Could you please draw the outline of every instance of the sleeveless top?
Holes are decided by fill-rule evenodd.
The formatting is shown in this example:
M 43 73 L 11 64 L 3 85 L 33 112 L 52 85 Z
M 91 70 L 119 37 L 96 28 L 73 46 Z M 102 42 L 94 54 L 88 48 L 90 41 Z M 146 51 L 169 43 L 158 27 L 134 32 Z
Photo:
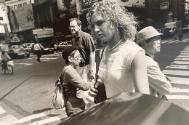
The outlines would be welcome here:
M 133 60 L 139 51 L 143 51 L 144 53 L 144 50 L 134 42 L 129 40 L 125 41 L 127 42 L 123 42 L 116 46 L 112 49 L 110 49 L 107 47 L 106 47 L 102 56 L 102 59 L 100 63 L 98 75 L 99 78 L 105 85 L 106 90 L 107 98 L 109 98 L 122 92 L 133 92 L 134 90 L 134 84 L 132 71 L 132 67 L 131 65 Z

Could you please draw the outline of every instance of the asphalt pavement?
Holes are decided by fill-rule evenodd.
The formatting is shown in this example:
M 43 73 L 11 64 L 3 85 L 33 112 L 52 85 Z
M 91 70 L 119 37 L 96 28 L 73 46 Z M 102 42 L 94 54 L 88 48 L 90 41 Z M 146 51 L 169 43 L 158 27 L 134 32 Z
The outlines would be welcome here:
M 170 78 L 172 82 L 173 90 L 172 94 L 168 95 L 167 96 L 170 102 L 174 103 L 175 104 L 188 111 L 189 111 L 189 67 L 189 33 L 185 33 L 184 36 L 183 40 L 181 41 L 173 39 L 162 40 L 161 52 L 157 54 L 156 59 L 159 63 L 161 68 L 164 73 L 165 74 Z

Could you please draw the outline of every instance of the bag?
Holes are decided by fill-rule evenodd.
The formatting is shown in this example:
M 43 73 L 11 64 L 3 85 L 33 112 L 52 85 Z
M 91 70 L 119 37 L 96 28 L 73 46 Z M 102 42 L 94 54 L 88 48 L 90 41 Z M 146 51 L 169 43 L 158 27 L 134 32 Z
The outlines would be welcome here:
M 55 108 L 56 109 L 60 109 L 64 107 L 64 100 L 63 91 L 63 87 L 61 83 L 60 84 L 60 80 L 57 80 L 55 84 L 56 88 L 55 89 L 52 101 L 54 109 Z
M 15 66 L 14 61 L 11 60 L 7 62 L 7 65 L 14 66 L 14 64 Z

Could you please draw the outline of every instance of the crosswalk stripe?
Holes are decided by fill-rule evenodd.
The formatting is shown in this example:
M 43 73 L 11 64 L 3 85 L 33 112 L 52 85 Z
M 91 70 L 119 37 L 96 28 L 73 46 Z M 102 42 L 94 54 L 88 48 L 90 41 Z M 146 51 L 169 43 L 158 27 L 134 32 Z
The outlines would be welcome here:
M 0 115 L 5 113 L 7 112 L 3 109 L 4 108 L 0 106 Z
M 169 99 L 189 99 L 189 96 L 187 95 L 167 95 L 165 96 Z
M 44 113 L 34 114 L 29 116 L 23 117 L 25 118 L 19 119 L 18 122 L 17 120 L 15 124 L 19 124 L 27 122 L 32 120 L 35 119 L 46 116 L 47 115 L 43 112 Z
M 22 118 L 14 122 L 16 123 L 13 124 L 18 125 L 22 124 L 25 123 L 23 124 L 30 122 L 32 122 L 29 124 L 35 124 L 33 125 L 37 124 L 36 125 L 45 123 L 50 122 L 57 121 L 61 119 L 62 118 L 64 118 L 68 116 L 64 113 L 59 114 L 59 112 L 65 112 L 65 109 L 62 109 L 57 112 L 57 110 L 53 109 L 51 110 L 46 111 L 39 113 L 30 115 Z M 56 114 L 56 118 L 54 115 L 54 117 L 50 117 L 50 114 L 54 113 L 53 114 L 55 113 Z M 46 118 L 49 117 L 47 118 L 51 120 L 46 120 L 48 119 L 44 120 L 45 118 Z M 44 119 L 43 120 L 39 120 L 40 119 Z M 31 121 L 35 121 L 36 122 L 33 122 Z M 34 120 L 38 120 L 38 121 L 37 121 Z
M 54 117 L 46 118 L 46 119 L 34 122 L 28 125 L 42 125 L 53 122 L 61 120 L 62 119 L 56 116 Z
M 32 65 L 34 63 L 23 63 L 19 62 L 21 63 L 16 63 L 14 64 L 26 65 Z

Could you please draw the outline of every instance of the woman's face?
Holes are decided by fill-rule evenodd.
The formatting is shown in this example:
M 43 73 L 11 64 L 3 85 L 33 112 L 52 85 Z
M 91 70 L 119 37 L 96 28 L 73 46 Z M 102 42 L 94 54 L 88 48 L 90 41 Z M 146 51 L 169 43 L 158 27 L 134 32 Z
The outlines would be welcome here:
M 82 58 L 78 50 L 75 50 L 74 54 L 72 55 L 74 56 L 71 56 L 69 61 L 71 61 L 69 62 L 76 66 L 79 66 L 80 63 Z
M 99 15 L 93 14 L 91 18 L 91 29 L 96 39 L 100 41 L 105 43 L 109 43 L 112 39 L 115 33 L 115 27 L 110 21 L 105 19 L 101 16 Z

